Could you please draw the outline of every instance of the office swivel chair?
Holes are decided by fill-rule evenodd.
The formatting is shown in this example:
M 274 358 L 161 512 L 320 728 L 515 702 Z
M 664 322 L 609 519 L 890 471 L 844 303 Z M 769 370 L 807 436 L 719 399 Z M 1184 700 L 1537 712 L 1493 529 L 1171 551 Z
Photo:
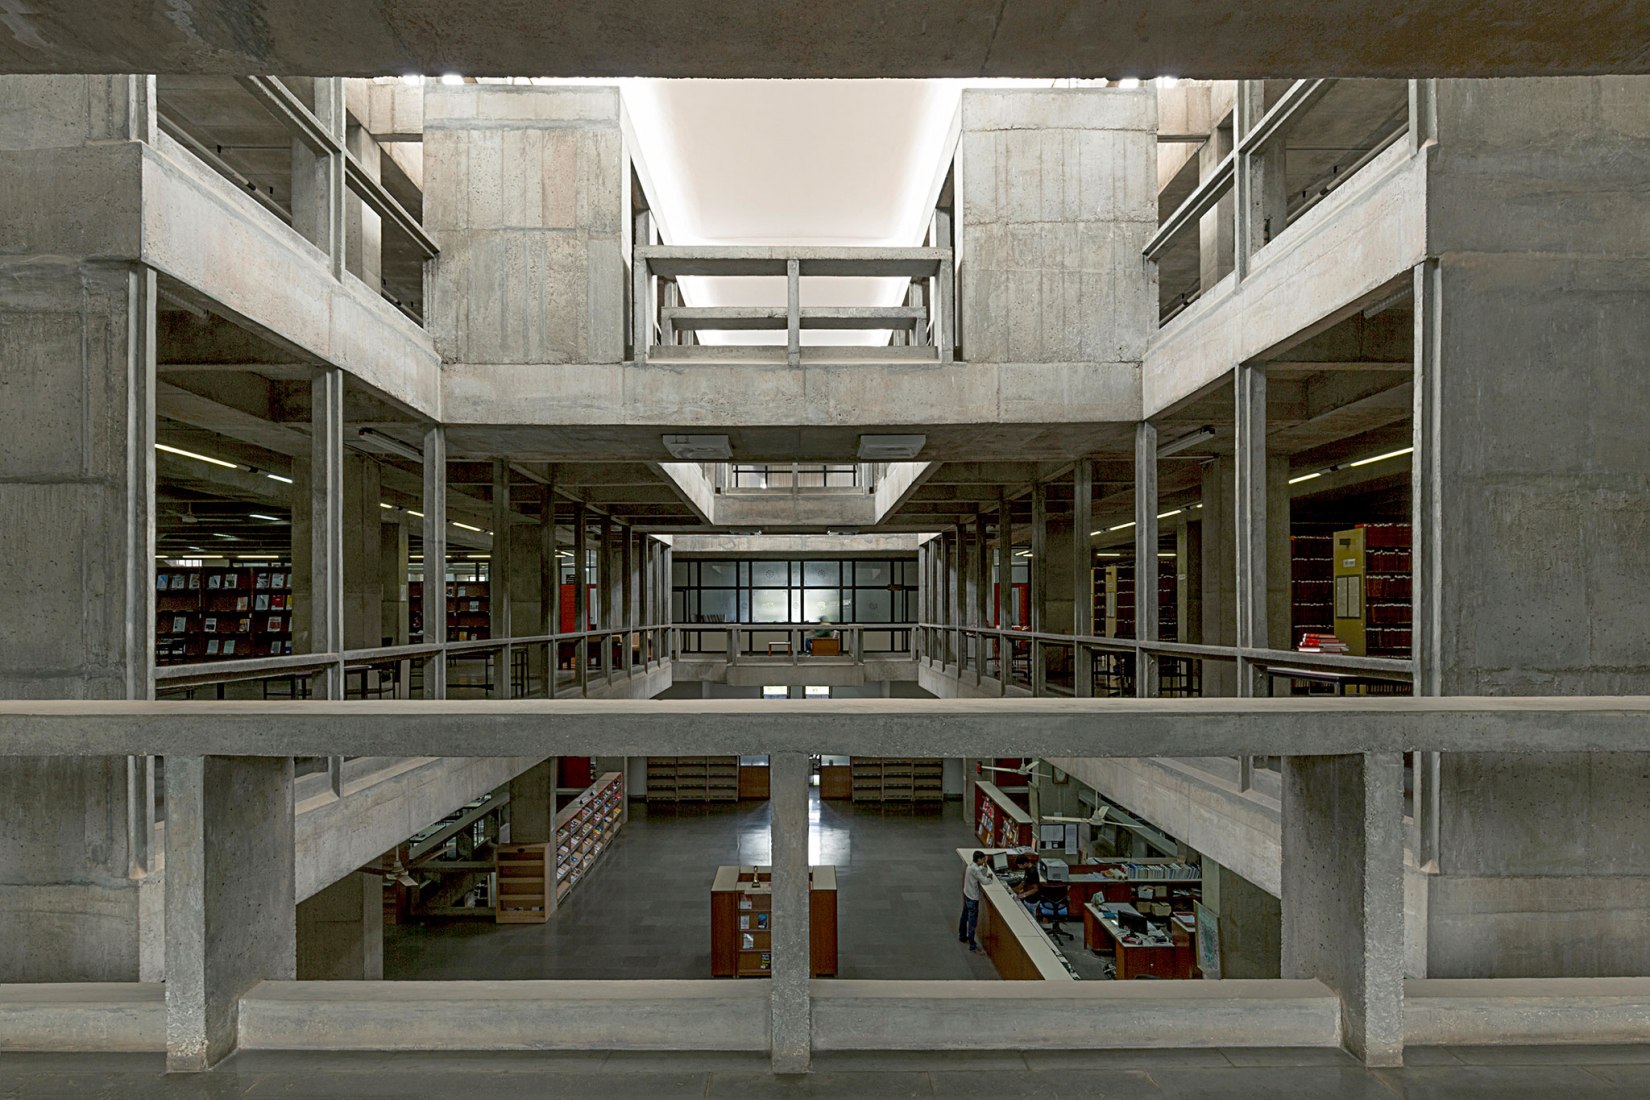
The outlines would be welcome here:
M 1035 909 L 1038 920 L 1048 923 L 1048 934 L 1057 943 L 1063 940 L 1070 940 L 1074 937 L 1061 927 L 1061 921 L 1070 918 L 1067 902 L 1068 892 L 1065 885 L 1058 883 L 1044 883 L 1039 887 Z

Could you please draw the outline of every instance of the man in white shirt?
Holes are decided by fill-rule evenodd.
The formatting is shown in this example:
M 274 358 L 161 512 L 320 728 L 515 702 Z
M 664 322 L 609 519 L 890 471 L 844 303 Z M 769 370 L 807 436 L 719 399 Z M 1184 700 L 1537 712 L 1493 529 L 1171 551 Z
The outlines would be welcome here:
M 993 879 L 985 852 L 976 850 L 972 856 L 971 863 L 966 867 L 963 880 L 963 907 L 959 925 L 959 941 L 968 944 L 973 953 L 981 953 L 981 949 L 976 940 L 981 885 Z

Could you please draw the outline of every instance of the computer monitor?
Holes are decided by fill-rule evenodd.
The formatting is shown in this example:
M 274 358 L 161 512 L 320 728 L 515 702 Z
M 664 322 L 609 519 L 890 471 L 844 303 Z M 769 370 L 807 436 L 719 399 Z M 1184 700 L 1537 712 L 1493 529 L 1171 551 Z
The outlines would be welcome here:
M 1148 921 L 1146 917 L 1131 907 L 1121 907 L 1116 914 L 1116 920 L 1119 926 L 1126 931 L 1143 934 L 1147 931 Z
M 1009 862 L 1007 854 L 1002 852 L 992 854 L 990 861 L 992 870 L 997 873 L 1003 873 L 1007 871 L 1009 867 Z

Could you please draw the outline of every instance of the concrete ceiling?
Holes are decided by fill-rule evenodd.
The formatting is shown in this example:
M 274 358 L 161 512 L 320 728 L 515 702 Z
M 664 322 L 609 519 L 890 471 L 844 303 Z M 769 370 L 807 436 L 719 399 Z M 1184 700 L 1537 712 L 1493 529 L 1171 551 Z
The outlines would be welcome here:
M 0 72 L 191 72 L 356 75 L 449 71 L 494 75 L 778 77 L 1149 76 L 1163 73 L 1203 77 L 1506 75 L 1643 72 L 1650 68 L 1650 7 L 1638 0 L 1415 0 L 1401 5 L 1349 0 L 1001 0 L 834 0 L 735 5 L 723 0 L 609 0 L 600 4 L 550 4 L 537 0 L 179 0 L 164 4 L 108 4 L 106 0 L 6 1 L 0 4 Z

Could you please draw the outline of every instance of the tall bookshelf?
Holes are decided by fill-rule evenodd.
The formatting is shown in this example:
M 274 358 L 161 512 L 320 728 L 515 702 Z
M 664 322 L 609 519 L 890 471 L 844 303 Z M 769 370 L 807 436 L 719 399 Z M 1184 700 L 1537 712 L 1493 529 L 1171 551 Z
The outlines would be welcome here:
M 1291 536 L 1291 645 L 1297 645 L 1304 633 L 1334 633 L 1334 525 L 1326 523 L 1295 523 Z
M 446 581 L 447 641 L 483 640 L 490 637 L 491 611 L 488 581 L 479 580 Z M 409 582 L 410 633 L 417 638 L 423 638 L 425 626 L 423 619 L 423 581 Z
M 621 827 L 625 805 L 624 778 L 621 772 L 608 772 L 597 778 L 596 782 L 557 814 L 556 842 L 554 862 L 558 902 L 584 880 L 610 845 Z
M 857 756 L 850 759 L 852 799 L 857 802 L 935 802 L 943 799 L 943 761 L 939 758 L 882 758 Z
M 1334 594 L 1335 632 L 1354 654 L 1399 658 L 1411 656 L 1413 635 L 1411 526 L 1406 523 L 1387 522 L 1362 525 L 1334 533 Z
M 155 571 L 156 662 L 161 665 L 291 654 L 293 599 L 290 570 L 282 564 L 265 567 L 169 567 Z
M 554 860 L 549 843 L 499 845 L 495 850 L 496 901 L 495 923 L 545 923 L 551 910 L 550 893 Z
M 650 802 L 736 802 L 739 797 L 739 758 L 735 756 L 695 756 L 691 757 L 648 757 L 646 798 Z

